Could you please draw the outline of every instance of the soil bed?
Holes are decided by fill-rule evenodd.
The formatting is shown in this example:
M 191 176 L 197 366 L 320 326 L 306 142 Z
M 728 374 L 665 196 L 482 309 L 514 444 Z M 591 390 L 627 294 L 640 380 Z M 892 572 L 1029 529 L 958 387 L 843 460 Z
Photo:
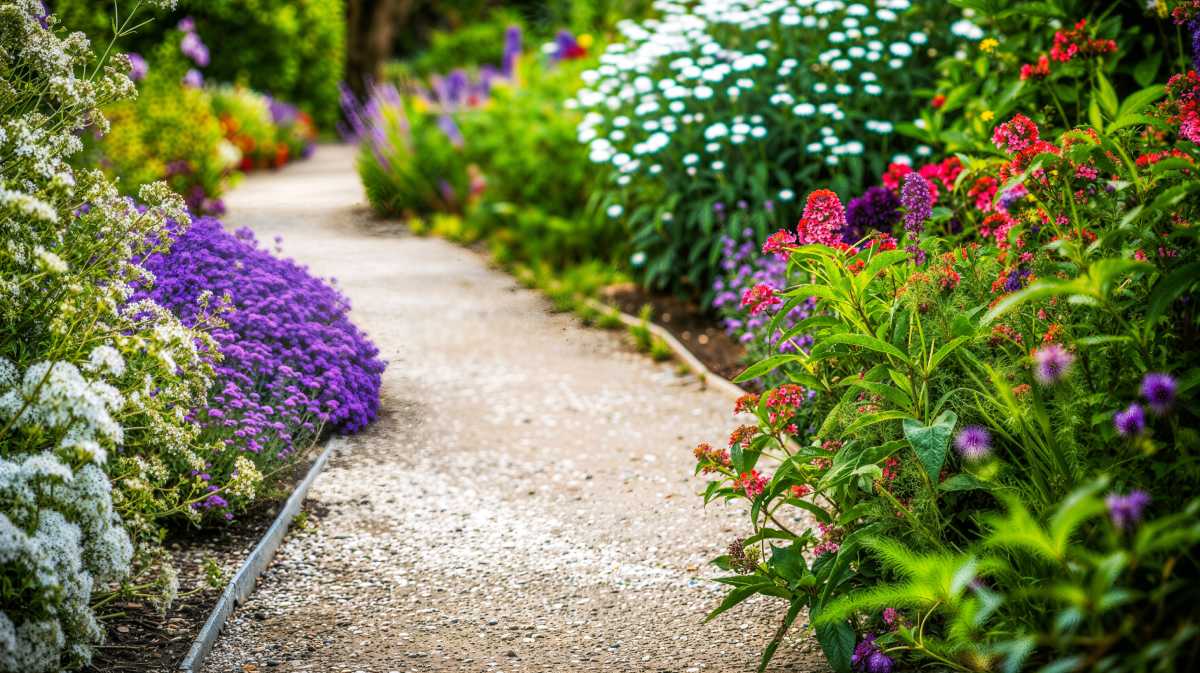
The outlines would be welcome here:
M 122 614 L 105 620 L 106 639 L 96 650 L 92 664 L 82 673 L 174 673 L 206 621 L 229 580 L 245 560 L 272 522 L 295 485 L 303 479 L 319 452 L 315 447 L 306 459 L 289 468 L 279 480 L 276 497 L 263 500 L 237 519 L 232 525 L 222 528 L 180 528 L 169 533 L 166 544 L 178 574 L 180 596 L 165 613 L 147 601 L 126 601 L 113 604 L 111 611 Z M 209 587 L 206 568 L 208 559 L 214 560 L 223 572 L 219 588 Z
M 714 373 L 731 380 L 745 368 L 743 361 L 745 349 L 719 326 L 711 314 L 707 313 L 695 302 L 670 295 L 651 293 L 630 283 L 605 288 L 600 299 L 628 314 L 637 315 L 644 305 L 649 304 L 652 309 L 652 320 L 673 334 L 702 362 Z

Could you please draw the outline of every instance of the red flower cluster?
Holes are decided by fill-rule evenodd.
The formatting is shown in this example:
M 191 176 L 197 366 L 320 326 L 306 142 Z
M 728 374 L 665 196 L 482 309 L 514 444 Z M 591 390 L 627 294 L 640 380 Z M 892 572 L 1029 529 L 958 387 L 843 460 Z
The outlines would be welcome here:
M 1035 122 L 1021 114 L 1017 114 L 1007 122 L 997 125 L 993 132 L 992 141 L 996 147 L 1011 154 L 1017 154 L 1035 145 L 1040 139 L 1040 132 Z
M 928 164 L 916 169 L 906 164 L 898 163 L 890 163 L 882 178 L 883 185 L 892 191 L 899 193 L 904 177 L 915 170 L 924 178 L 929 185 L 932 203 L 937 203 L 940 195 L 943 190 L 947 193 L 953 190 L 956 181 L 963 168 L 960 160 L 956 156 L 951 156 L 940 162 Z
M 1200 145 L 1200 76 L 1195 69 L 1184 74 L 1178 74 L 1171 77 L 1167 85 L 1168 100 L 1160 104 L 1160 113 L 1164 115 L 1169 123 L 1178 125 L 1180 137 Z
M 707 443 L 702 443 L 693 450 L 697 461 L 702 464 L 702 472 L 706 474 L 717 471 L 721 467 L 730 467 L 730 455 L 728 451 L 723 449 L 715 449 Z
M 747 394 L 738 398 L 735 403 L 734 414 L 743 413 L 752 413 L 756 410 L 759 400 L 759 396 L 755 394 Z
M 809 194 L 802 217 L 797 226 L 797 241 L 802 244 L 820 243 L 831 247 L 840 242 L 842 230 L 846 227 L 845 210 L 836 193 L 826 189 L 818 189 Z
M 767 238 L 763 245 L 762 250 L 762 254 L 774 254 L 781 258 L 787 258 L 787 247 L 795 245 L 797 241 L 796 236 L 786 230 L 780 230 Z
M 791 488 L 791 495 L 796 498 L 801 498 L 811 493 L 812 492 L 811 488 L 807 485 L 796 485 Z
M 741 425 L 732 431 L 729 440 L 729 445 L 731 448 L 737 445 L 741 445 L 744 448 L 750 444 L 754 437 L 758 435 L 760 431 L 758 427 L 753 425 Z
M 733 487 L 735 491 L 741 491 L 748 497 L 755 498 L 762 494 L 766 487 L 768 480 L 766 476 L 762 475 L 756 470 L 752 469 L 747 473 L 742 473 L 734 480 Z
M 806 392 L 801 386 L 794 384 L 785 384 L 769 391 L 766 404 L 769 411 L 769 422 L 773 425 L 782 420 L 787 420 L 793 417 L 806 400 Z M 787 431 L 794 434 L 797 430 L 794 425 L 788 425 Z
M 751 315 L 757 315 L 768 309 L 782 304 L 783 300 L 776 295 L 775 289 L 764 283 L 760 283 L 744 291 L 741 303 L 742 308 L 748 308 Z
M 995 211 L 994 199 L 999 187 L 999 183 L 995 177 L 985 175 L 977 178 L 968 190 L 968 194 L 974 201 L 975 208 L 981 212 L 987 213 Z
M 1072 29 L 1056 31 L 1050 53 L 1050 57 L 1056 61 L 1064 63 L 1073 60 L 1076 56 L 1091 57 L 1100 57 L 1117 51 L 1117 45 L 1115 41 L 1110 39 L 1093 39 L 1088 36 L 1086 30 L 1087 19 L 1080 19 Z
M 1022 81 L 1030 79 L 1044 79 L 1050 75 L 1050 62 L 1048 57 L 1042 53 L 1036 65 L 1027 63 L 1022 65 L 1020 71 L 1020 78 Z

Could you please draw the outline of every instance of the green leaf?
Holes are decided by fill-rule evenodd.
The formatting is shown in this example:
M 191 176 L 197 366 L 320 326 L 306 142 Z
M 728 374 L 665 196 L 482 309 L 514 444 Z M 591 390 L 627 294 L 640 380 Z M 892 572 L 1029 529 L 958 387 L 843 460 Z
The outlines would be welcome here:
M 1099 99 L 1099 103 L 1103 111 L 1110 119 L 1116 117 L 1119 107 L 1118 97 L 1115 90 L 1102 71 L 1096 70 L 1096 77 L 1098 88 L 1097 95 Z M 1102 128 L 1102 125 L 1097 125 L 1098 128 Z
M 750 366 L 734 379 L 735 384 L 756 378 L 772 371 L 789 362 L 803 359 L 803 356 L 787 354 L 789 355 L 777 355 L 758 362 Z
M 903 391 L 893 386 L 889 385 L 860 380 L 854 375 L 842 381 L 839 385 L 857 387 L 866 390 L 883 398 L 902 410 L 908 410 L 912 405 L 911 397 Z
M 1121 103 L 1117 116 L 1120 117 L 1130 113 L 1137 113 L 1141 112 L 1152 103 L 1165 94 L 1165 87 L 1161 84 L 1147 87 L 1132 94 L 1125 98 Z
M 807 572 L 807 565 L 804 558 L 802 545 L 795 543 L 786 547 L 773 547 L 769 565 L 782 577 L 790 582 L 802 578 Z
M 945 492 L 980 490 L 991 490 L 991 485 L 967 473 L 961 473 L 952 476 L 947 479 L 938 486 L 939 490 Z
M 843 429 L 841 435 L 844 437 L 851 437 L 855 432 L 871 425 L 892 420 L 899 420 L 909 418 L 907 412 L 891 410 L 869 414 L 860 417 L 855 422 Z
M 896 347 L 882 340 L 872 336 L 861 334 L 838 334 L 824 339 L 822 343 L 829 344 L 843 344 L 856 346 L 894 356 L 903 362 L 907 361 L 906 355 Z
M 851 659 L 856 643 L 855 633 L 848 622 L 844 621 L 830 624 L 822 624 L 815 627 L 816 637 L 831 667 L 837 673 L 849 673 L 851 669 Z
M 970 340 L 970 336 L 960 336 L 945 344 L 934 353 L 929 362 L 926 368 L 926 375 L 931 374 L 941 362 L 953 352 L 956 348 Z
M 904 419 L 903 430 L 906 438 L 920 459 L 931 481 L 936 483 L 947 454 L 952 434 L 958 417 L 953 411 L 947 410 L 938 417 L 931 426 L 925 426 L 915 419 Z

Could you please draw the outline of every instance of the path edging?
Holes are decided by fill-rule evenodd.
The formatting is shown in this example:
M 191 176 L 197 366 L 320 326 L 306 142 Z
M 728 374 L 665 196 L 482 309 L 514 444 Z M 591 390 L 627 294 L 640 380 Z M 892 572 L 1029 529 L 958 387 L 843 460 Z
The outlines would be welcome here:
M 623 324 L 633 327 L 644 326 L 669 347 L 675 356 L 685 364 L 700 380 L 705 387 L 710 386 L 736 399 L 746 395 L 747 391 L 731 381 L 712 371 L 668 330 L 652 321 L 644 321 L 617 308 L 592 298 L 584 298 L 586 305 L 590 308 L 603 314 L 615 314 Z
M 345 439 L 339 435 L 329 439 L 304 478 L 293 491 L 271 525 L 229 582 L 177 670 L 183 673 L 198 673 L 234 609 L 251 594 L 259 577 L 273 558 L 290 527 L 292 520 L 300 510 L 309 490 L 335 449 L 345 445 Z

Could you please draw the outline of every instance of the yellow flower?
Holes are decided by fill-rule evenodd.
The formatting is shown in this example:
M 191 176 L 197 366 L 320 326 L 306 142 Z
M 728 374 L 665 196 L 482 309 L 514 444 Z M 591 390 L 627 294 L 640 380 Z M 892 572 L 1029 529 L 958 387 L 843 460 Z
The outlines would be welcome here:
M 594 39 L 592 35 L 588 33 L 578 35 L 577 42 L 581 48 L 588 49 L 594 44 Z
M 980 48 L 983 52 L 987 53 L 991 53 L 999 44 L 998 40 L 991 38 L 985 38 L 980 44 Z
M 985 122 L 989 122 L 993 120 L 995 116 L 993 111 L 989 110 L 986 110 L 980 114 L 980 119 Z

